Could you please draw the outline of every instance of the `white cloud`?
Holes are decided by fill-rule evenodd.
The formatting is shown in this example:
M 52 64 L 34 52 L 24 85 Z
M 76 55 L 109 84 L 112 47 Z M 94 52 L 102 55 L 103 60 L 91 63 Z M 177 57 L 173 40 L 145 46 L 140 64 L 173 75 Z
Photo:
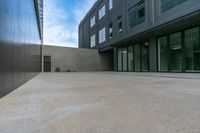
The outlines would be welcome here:
M 94 3 L 97 0 L 84 0 L 78 1 L 80 2 L 73 6 L 75 6 L 74 11 L 72 11 L 72 14 L 69 14 L 66 9 L 61 8 L 56 5 L 56 1 L 59 1 L 57 0 L 44 0 L 44 44 L 50 45 L 61 46 L 74 47 L 78 47 L 78 26 L 83 17 L 91 7 Z M 73 16 L 75 20 L 75 22 L 71 23 L 68 20 L 68 19 Z

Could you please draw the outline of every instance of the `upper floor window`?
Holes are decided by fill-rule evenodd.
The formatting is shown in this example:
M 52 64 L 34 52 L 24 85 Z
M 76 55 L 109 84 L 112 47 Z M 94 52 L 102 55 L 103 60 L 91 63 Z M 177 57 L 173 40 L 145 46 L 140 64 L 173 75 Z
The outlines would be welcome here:
M 138 3 L 138 4 L 133 7 L 129 9 L 128 14 L 129 28 L 131 28 L 135 26 L 144 22 L 145 20 L 145 4 L 144 0 L 142 0 L 142 1 Z
M 105 4 L 99 11 L 99 20 L 105 16 Z
M 118 33 L 121 33 L 122 31 L 122 16 L 120 16 L 117 18 L 118 28 Z
M 109 0 L 109 9 L 110 11 L 113 7 L 113 0 Z
M 96 36 L 94 35 L 92 36 L 91 37 L 90 41 L 90 45 L 91 49 L 93 47 L 95 47 L 96 43 Z
M 109 38 L 111 39 L 113 36 L 113 23 L 110 23 L 109 28 Z
M 104 27 L 103 29 L 99 31 L 99 44 L 105 42 L 106 40 L 106 29 Z
M 90 21 L 90 27 L 93 27 L 95 24 L 96 17 L 94 16 Z
M 173 8 L 178 5 L 183 3 L 184 2 L 188 0 L 160 0 L 161 5 L 160 3 L 161 8 L 160 6 L 161 10 L 161 12 L 164 12 L 172 8 Z

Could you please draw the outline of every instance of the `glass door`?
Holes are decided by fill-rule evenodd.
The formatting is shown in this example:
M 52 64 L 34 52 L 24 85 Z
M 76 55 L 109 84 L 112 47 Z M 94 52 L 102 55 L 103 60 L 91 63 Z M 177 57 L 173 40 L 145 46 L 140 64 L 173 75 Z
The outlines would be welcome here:
M 142 44 L 142 71 L 145 72 L 149 71 L 149 44 L 150 43 L 146 42 Z
M 128 65 L 128 53 L 127 55 L 128 51 L 127 53 L 127 48 L 123 48 L 122 56 L 123 60 L 122 63 L 123 61 L 123 66 L 122 64 L 123 68 L 123 71 L 128 71 L 128 67 L 127 69 Z
M 123 49 L 122 48 L 118 48 L 118 71 L 122 71 L 122 53 Z

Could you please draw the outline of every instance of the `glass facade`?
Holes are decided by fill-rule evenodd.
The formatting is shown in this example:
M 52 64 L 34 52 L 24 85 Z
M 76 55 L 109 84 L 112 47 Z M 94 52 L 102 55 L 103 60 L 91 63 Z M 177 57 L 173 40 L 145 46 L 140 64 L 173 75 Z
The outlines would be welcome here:
M 118 48 L 118 71 L 127 71 L 131 72 L 133 71 L 138 72 L 142 71 L 144 72 L 149 71 L 149 46 L 148 42 L 144 42 L 146 43 L 141 43 L 137 44 L 122 48 Z
M 200 29 L 199 27 L 195 27 L 190 29 L 185 30 L 175 33 L 171 34 L 158 38 L 158 71 L 175 72 L 200 72 Z
M 200 71 L 200 31 L 199 27 L 194 27 L 196 28 L 189 29 L 184 32 L 185 40 L 184 38 L 185 44 L 185 50 L 186 48 L 185 53 L 186 51 L 185 56 L 186 64 L 186 70 L 187 72 L 196 71 Z

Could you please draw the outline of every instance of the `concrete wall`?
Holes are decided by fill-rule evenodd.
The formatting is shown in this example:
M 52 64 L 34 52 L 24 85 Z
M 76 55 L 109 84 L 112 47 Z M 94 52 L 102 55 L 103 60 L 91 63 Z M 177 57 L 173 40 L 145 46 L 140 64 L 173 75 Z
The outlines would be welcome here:
M 43 45 L 43 55 L 46 56 L 51 56 L 51 65 L 52 71 L 54 72 L 57 67 L 61 69 L 61 71 L 68 71 L 66 70 L 75 71 L 111 71 L 113 67 L 113 58 L 112 54 L 107 53 L 103 54 L 99 54 L 98 51 L 99 50 L 89 49 L 81 49 L 75 48 L 59 47 Z

